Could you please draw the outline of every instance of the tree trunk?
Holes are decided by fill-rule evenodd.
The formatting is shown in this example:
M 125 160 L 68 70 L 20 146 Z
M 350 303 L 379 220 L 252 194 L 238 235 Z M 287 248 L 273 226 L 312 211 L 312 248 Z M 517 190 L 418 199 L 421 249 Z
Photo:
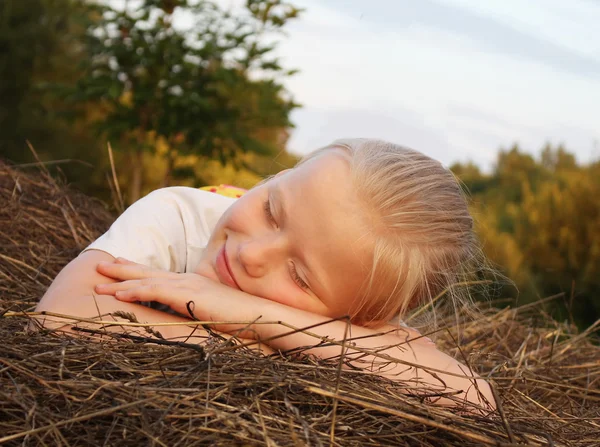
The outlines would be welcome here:
M 141 196 L 142 183 L 143 175 L 143 153 L 141 150 L 137 150 L 132 153 L 130 158 L 131 162 L 131 176 L 129 184 L 128 202 L 131 204 L 138 200 Z

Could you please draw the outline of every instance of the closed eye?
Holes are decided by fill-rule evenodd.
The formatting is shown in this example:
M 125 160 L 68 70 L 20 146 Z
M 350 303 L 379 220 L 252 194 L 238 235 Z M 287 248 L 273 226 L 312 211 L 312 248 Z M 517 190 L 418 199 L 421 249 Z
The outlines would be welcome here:
M 301 288 L 305 290 L 309 290 L 309 285 L 302 279 L 298 273 L 294 264 L 290 262 L 290 275 L 295 283 Z M 269 196 L 265 201 L 263 205 L 265 215 L 268 222 L 274 226 L 278 226 L 271 209 L 271 201 Z
M 292 263 L 290 263 L 290 273 L 294 281 L 297 285 L 303 289 L 309 289 L 309 287 L 307 283 L 298 275 L 295 265 Z
M 271 206 L 270 197 L 264 202 L 264 210 L 266 218 L 269 223 L 277 226 L 277 222 L 276 222 L 271 210 Z

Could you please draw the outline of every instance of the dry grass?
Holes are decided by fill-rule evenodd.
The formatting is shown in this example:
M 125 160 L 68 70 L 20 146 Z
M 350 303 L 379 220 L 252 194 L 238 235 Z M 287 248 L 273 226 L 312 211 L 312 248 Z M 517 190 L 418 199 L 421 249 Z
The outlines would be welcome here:
M 427 403 L 425 396 L 407 396 L 408 385 L 339 369 L 340 358 L 324 362 L 296 355 L 264 357 L 216 338 L 200 349 L 194 345 L 161 345 L 148 338 L 97 341 L 48 333 L 26 333 L 23 312 L 30 311 L 58 271 L 88 243 L 107 228 L 113 217 L 97 202 L 59 185 L 42 171 L 26 173 L 0 163 L 0 316 L 0 335 L 4 347 L 0 349 L 0 445 L 264 445 L 269 447 L 292 445 L 347 445 L 472 446 L 477 445 L 600 446 L 600 347 L 592 341 L 598 325 L 580 334 L 573 326 L 553 321 L 536 307 L 484 310 L 480 320 L 462 323 L 460 347 L 454 321 L 446 323 L 437 343 L 448 352 L 463 359 L 494 383 L 499 397 L 499 412 L 477 416 L 451 412 Z

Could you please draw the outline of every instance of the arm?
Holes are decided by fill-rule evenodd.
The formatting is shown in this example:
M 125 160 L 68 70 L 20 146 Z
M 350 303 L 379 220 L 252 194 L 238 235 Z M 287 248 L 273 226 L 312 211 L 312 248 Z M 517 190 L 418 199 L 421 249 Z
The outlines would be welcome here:
M 495 406 L 489 384 L 464 365 L 436 348 L 433 342 L 427 341 L 412 331 L 399 327 L 387 326 L 376 330 L 355 325 L 348 326 L 346 322 L 337 320 L 312 328 L 309 332 L 326 339 L 332 339 L 340 342 L 346 339 L 344 356 L 352 366 L 394 380 L 407 381 L 414 389 L 437 390 L 443 393 L 461 390 L 457 397 L 487 408 L 486 401 Z M 322 358 L 335 358 L 341 354 L 343 348 L 338 344 L 327 344 L 322 347 L 315 346 L 319 340 L 311 335 L 301 332 L 290 335 L 284 335 L 290 332 L 289 328 L 279 325 L 256 325 L 253 329 L 264 342 L 276 349 L 287 351 L 303 346 L 310 346 L 302 352 Z M 278 315 L 278 319 L 299 328 L 307 327 L 323 320 L 323 317 L 268 301 L 260 307 L 265 320 Z M 456 405 L 450 399 L 442 398 L 438 403 L 448 405 Z
M 324 358 L 334 358 L 340 355 L 342 340 L 354 339 L 346 345 L 345 357 L 353 367 L 393 379 L 405 381 L 415 390 L 435 390 L 441 393 L 458 391 L 457 397 L 486 408 L 485 400 L 493 406 L 494 402 L 489 385 L 466 367 L 454 359 L 438 350 L 434 344 L 423 339 L 411 340 L 410 333 L 401 328 L 388 327 L 378 330 L 351 325 L 345 338 L 348 326 L 344 321 L 331 321 L 326 317 L 290 307 L 231 288 L 196 274 L 178 274 L 156 272 L 151 269 L 142 270 L 135 264 L 120 261 L 97 266 L 107 276 L 120 279 L 120 283 L 101 286 L 95 289 L 114 296 L 125 302 L 138 301 L 159 301 L 182 313 L 187 312 L 187 307 L 191 302 L 196 318 L 208 321 L 236 321 L 257 322 L 256 324 L 222 323 L 215 326 L 220 331 L 256 339 L 277 350 L 290 351 L 305 347 L 302 352 Z M 281 321 L 299 329 L 313 326 L 309 331 L 295 332 L 283 324 L 259 324 L 263 321 Z M 442 404 L 457 405 L 447 398 L 437 401 Z M 316 346 L 323 340 L 333 340 L 337 342 Z
M 99 262 L 112 262 L 115 258 L 106 252 L 95 250 L 90 250 L 81 254 L 67 265 L 57 276 L 37 306 L 36 311 L 47 311 L 67 315 L 88 318 L 96 318 L 102 314 L 102 320 L 113 320 L 108 314 L 118 310 L 133 313 L 140 322 L 158 323 L 177 322 L 190 322 L 188 319 L 158 311 L 138 304 L 121 302 L 115 299 L 114 296 L 94 293 L 94 286 L 99 283 L 114 283 L 118 281 L 105 276 L 97 272 L 96 267 Z M 46 328 L 57 329 L 67 332 L 72 332 L 70 328 L 72 321 L 48 316 L 40 316 L 36 319 Z M 171 339 L 175 338 L 179 339 L 187 337 L 194 329 L 188 326 L 167 326 L 157 328 L 165 338 Z M 195 335 L 205 335 L 205 330 L 197 330 Z M 98 329 L 99 325 L 93 325 L 92 328 Z M 117 326 L 116 330 L 123 330 Z
M 188 194 L 199 192 L 185 188 L 165 188 L 153 192 L 133 204 L 113 223 L 110 229 L 90 246 L 92 250 L 85 251 L 67 265 L 55 279 L 37 307 L 37 311 L 47 311 L 80 317 L 95 318 L 116 311 L 122 311 L 134 313 L 139 321 L 155 323 L 162 322 L 186 322 L 190 320 L 154 310 L 134 303 L 121 303 L 112 296 L 94 292 L 94 286 L 99 283 L 114 283 L 118 281 L 98 273 L 96 268 L 99 262 L 114 262 L 114 255 L 124 255 L 162 270 L 184 271 L 187 265 L 185 217 L 195 210 L 188 203 L 196 198 Z M 160 332 L 167 338 L 187 336 L 193 330 L 186 326 L 161 327 Z M 70 331 L 65 320 L 53 321 L 48 317 L 39 319 L 45 326 Z M 113 320 L 109 314 L 103 320 Z

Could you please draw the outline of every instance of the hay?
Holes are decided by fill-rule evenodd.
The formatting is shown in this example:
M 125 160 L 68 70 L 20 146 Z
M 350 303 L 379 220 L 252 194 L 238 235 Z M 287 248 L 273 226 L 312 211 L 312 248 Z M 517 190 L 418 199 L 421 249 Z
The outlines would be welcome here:
M 573 326 L 553 321 L 536 307 L 485 310 L 481 319 L 463 324 L 460 349 L 456 346 L 457 330 L 450 321 L 437 342 L 447 351 L 466 360 L 484 375 L 493 377 L 501 403 L 497 412 L 486 416 L 460 414 L 427 404 L 422 397 L 404 395 L 406 385 L 349 371 L 339 372 L 336 358 L 326 362 L 281 356 L 270 358 L 232 347 L 216 337 L 204 349 L 153 344 L 149 339 L 94 342 L 64 335 L 24 332 L 26 317 L 7 317 L 15 312 L 32 310 L 54 275 L 90 241 L 107 228 L 112 218 L 101 204 L 55 183 L 45 172 L 26 173 L 0 163 L 0 315 L 0 335 L 4 346 L 0 351 L 0 444 L 15 445 L 263 445 L 269 447 L 291 445 L 349 445 L 470 446 L 475 445 L 600 446 L 600 348 L 591 340 L 597 325 L 580 334 Z

